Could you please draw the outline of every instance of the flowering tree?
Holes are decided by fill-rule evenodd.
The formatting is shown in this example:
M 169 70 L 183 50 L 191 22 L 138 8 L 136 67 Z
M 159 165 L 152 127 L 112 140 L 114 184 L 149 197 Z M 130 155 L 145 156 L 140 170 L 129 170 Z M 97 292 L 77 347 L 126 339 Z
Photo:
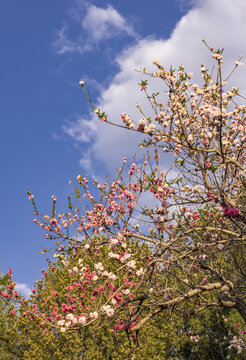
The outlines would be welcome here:
M 134 355 L 137 351 L 138 357 L 146 359 L 154 357 L 157 352 L 163 358 L 172 359 L 174 353 L 170 350 L 175 347 L 175 354 L 178 355 L 182 348 L 187 343 L 193 344 L 185 333 L 181 336 L 177 329 L 181 329 L 182 323 L 177 317 L 175 321 L 176 325 L 175 329 L 170 322 L 162 322 L 157 316 L 153 323 L 147 325 L 141 335 L 141 340 L 144 345 L 139 349 L 134 338 L 128 336 L 126 332 L 121 329 L 122 324 L 104 324 L 103 328 L 94 322 L 89 326 L 77 328 L 70 331 L 61 332 L 59 328 L 49 327 L 46 320 L 39 321 L 49 309 L 50 315 L 54 316 L 60 305 L 67 303 L 73 305 L 73 300 L 67 302 L 68 296 L 63 292 L 63 288 L 69 287 L 71 280 L 67 268 L 61 261 L 57 261 L 55 271 L 49 266 L 46 273 L 41 280 L 36 283 L 29 304 L 20 301 L 20 306 L 16 308 L 11 296 L 0 299 L 0 359 L 8 360 L 19 359 L 31 360 L 36 359 L 40 360 L 67 359 L 85 359 L 89 360 L 100 359 L 107 359 L 128 358 L 130 354 Z M 13 284 L 9 272 L 0 282 L 4 284 L 1 289 L 6 295 L 11 293 L 9 286 Z M 64 254 L 73 263 L 73 249 L 69 248 Z M 34 316 L 32 308 L 33 303 L 39 309 L 40 317 Z M 83 249 L 79 249 L 77 254 L 83 256 Z M 68 314 L 75 314 L 69 309 Z M 83 299 L 86 303 L 87 294 Z
M 153 116 L 146 115 L 140 107 L 141 119 L 135 123 L 125 112 L 121 116 L 122 124 L 112 123 L 104 112 L 95 108 L 82 82 L 81 86 L 101 122 L 143 134 L 143 141 L 139 146 L 146 151 L 143 161 L 132 163 L 127 170 L 126 158 L 114 181 L 106 181 L 102 184 L 94 181 L 96 191 L 92 193 L 86 177 L 78 175 L 76 185 L 71 182 L 75 190 L 75 200 L 69 199 L 68 213 L 57 212 L 55 195 L 53 198 L 53 210 L 50 216 L 39 213 L 32 193 L 27 192 L 35 210 L 35 223 L 45 230 L 47 238 L 56 240 L 57 247 L 54 253 L 55 264 L 49 263 L 51 269 L 56 274 L 58 262 L 66 267 L 70 283 L 66 288 L 61 286 L 54 292 L 64 297 L 64 303 L 57 302 L 55 311 L 47 304 L 47 311 L 41 313 L 33 298 L 32 309 L 42 322 L 63 332 L 96 323 L 100 326 L 112 322 L 117 330 L 123 330 L 137 338 L 140 330 L 155 316 L 191 316 L 206 310 L 223 308 L 236 309 L 246 323 L 246 298 L 245 276 L 246 272 L 244 255 L 246 234 L 245 192 L 246 184 L 245 160 L 246 156 L 246 107 L 236 104 L 236 97 L 241 96 L 235 86 L 227 90 L 227 82 L 234 70 L 240 65 L 240 61 L 235 62 L 235 66 L 226 79 L 222 79 L 222 51 L 209 48 L 218 68 L 214 75 L 201 64 L 202 85 L 192 84 L 192 73 L 187 73 L 181 65 L 177 71 L 171 69 L 165 70 L 158 60 L 153 60 L 158 70 L 152 74 L 141 71 L 142 75 L 158 78 L 166 88 L 162 93 L 148 94 L 148 81 L 144 80 L 140 85 L 151 105 Z M 241 353 L 244 348 L 242 328 L 232 344 Z M 66 257 L 66 243 L 74 249 L 73 259 Z M 169 170 L 165 168 L 163 160 L 167 157 L 174 162 Z M 83 248 L 83 257 L 78 250 Z
M 78 358 L 90 360 L 99 359 L 127 359 L 131 358 L 142 359 L 154 358 L 158 353 L 158 358 L 164 358 L 168 360 L 177 359 L 197 359 L 204 360 L 208 359 L 215 360 L 228 357 L 237 360 L 243 360 L 243 355 L 237 353 L 236 349 L 230 345 L 235 343 L 236 328 L 241 321 L 235 313 L 228 316 L 228 311 L 212 311 L 208 309 L 198 314 L 196 318 L 180 317 L 174 313 L 171 318 L 160 314 L 156 316 L 141 329 L 140 345 L 138 343 L 139 339 L 129 336 L 122 321 L 115 323 L 113 319 L 108 323 L 101 325 L 95 322 L 86 327 L 69 327 L 64 333 L 58 328 L 51 327 L 47 321 L 40 321 L 40 317 L 33 316 L 31 305 L 35 305 L 42 317 L 46 315 L 54 316 L 61 304 L 74 304 L 68 301 L 68 291 L 64 294 L 63 290 L 71 285 L 71 279 L 66 266 L 62 261 L 57 260 L 50 264 L 42 279 L 36 283 L 28 306 L 23 300 L 17 310 L 14 306 L 14 302 L 9 295 L 0 300 L 0 359 L 24 359 L 28 360 L 39 359 L 59 359 L 63 358 L 70 359 Z M 13 283 L 11 279 L 12 271 L 0 281 L 2 291 L 10 295 Z M 74 249 L 70 248 L 63 252 L 69 262 L 74 263 Z M 107 258 L 100 253 L 96 256 L 106 264 Z M 84 248 L 76 250 L 78 256 L 83 257 Z M 86 301 L 88 294 L 82 298 Z

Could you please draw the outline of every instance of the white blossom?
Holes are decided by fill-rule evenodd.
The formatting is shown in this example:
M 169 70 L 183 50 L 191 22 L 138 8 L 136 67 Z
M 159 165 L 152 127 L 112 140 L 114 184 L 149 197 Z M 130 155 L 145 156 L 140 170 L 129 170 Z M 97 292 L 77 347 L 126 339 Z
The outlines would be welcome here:
M 78 320 L 79 323 L 81 324 L 85 324 L 86 322 L 86 317 L 84 316 L 80 316 Z
M 65 320 L 58 320 L 57 325 L 59 326 L 63 326 L 65 324 Z
M 143 268 L 140 268 L 140 269 L 136 271 L 136 275 L 139 276 L 143 275 L 144 271 Z

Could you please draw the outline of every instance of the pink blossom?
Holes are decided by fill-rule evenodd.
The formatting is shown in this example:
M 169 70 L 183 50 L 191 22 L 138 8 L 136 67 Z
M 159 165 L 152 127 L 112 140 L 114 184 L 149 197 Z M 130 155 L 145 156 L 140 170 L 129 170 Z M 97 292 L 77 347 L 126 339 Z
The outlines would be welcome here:
M 237 208 L 231 208 L 229 204 L 225 203 L 222 203 L 221 205 L 225 216 L 228 216 L 234 218 L 238 216 L 239 214 L 239 209 Z
M 211 167 L 211 162 L 207 160 L 206 159 L 204 163 L 207 168 Z
M 55 225 L 56 227 L 57 223 L 57 220 L 54 218 L 50 218 L 49 220 L 51 225 Z

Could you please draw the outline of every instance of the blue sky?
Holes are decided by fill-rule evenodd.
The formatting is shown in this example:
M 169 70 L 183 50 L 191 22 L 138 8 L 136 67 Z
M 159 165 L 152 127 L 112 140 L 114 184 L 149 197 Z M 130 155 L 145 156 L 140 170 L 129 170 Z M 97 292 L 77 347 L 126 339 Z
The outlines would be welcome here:
M 97 105 L 105 110 L 116 122 L 123 110 L 136 116 L 135 101 L 142 101 L 137 85 L 139 77 L 134 70 L 143 66 L 152 68 L 152 60 L 158 57 L 165 66 L 182 63 L 199 76 L 199 64 L 204 61 L 210 64 L 209 54 L 200 41 L 205 37 L 214 47 L 225 47 L 225 71 L 229 71 L 240 55 L 245 55 L 246 46 L 241 40 L 246 33 L 245 19 L 246 5 L 244 0 L 158 0 L 154 2 L 134 0 L 111 1 L 57 0 L 48 1 L 12 0 L 0 4 L 0 74 L 1 166 L 1 236 L 0 269 L 5 273 L 10 267 L 14 269 L 14 278 L 24 290 L 42 275 L 40 270 L 46 266 L 45 260 L 38 252 L 49 245 L 41 230 L 32 223 L 33 214 L 32 207 L 25 194 L 27 188 L 33 192 L 39 208 L 44 213 L 49 213 L 53 193 L 58 197 L 58 207 L 62 209 L 71 190 L 67 182 L 80 174 L 104 177 L 111 174 L 124 155 L 132 156 L 138 139 L 130 138 L 97 122 L 80 90 L 79 81 L 83 79 Z M 246 87 L 242 80 L 246 75 L 243 67 L 234 79 L 243 91 Z

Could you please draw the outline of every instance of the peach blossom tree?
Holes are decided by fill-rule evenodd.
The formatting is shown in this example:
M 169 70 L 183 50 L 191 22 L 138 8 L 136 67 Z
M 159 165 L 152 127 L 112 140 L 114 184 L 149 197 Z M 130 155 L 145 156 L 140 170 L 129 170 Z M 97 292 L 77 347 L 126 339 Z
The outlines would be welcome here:
M 81 88 L 89 100 L 98 118 L 106 126 L 117 126 L 127 131 L 141 133 L 143 138 L 140 147 L 144 153 L 143 160 L 128 164 L 125 158 L 113 182 L 108 180 L 101 184 L 94 180 L 94 190 L 89 185 L 87 177 L 79 174 L 74 184 L 75 198 L 69 200 L 67 212 L 58 212 L 56 206 L 56 196 L 52 196 L 53 206 L 52 215 L 44 215 L 39 212 L 31 192 L 27 192 L 35 211 L 35 221 L 45 232 L 45 236 L 56 243 L 55 251 L 47 250 L 55 260 L 48 260 L 50 271 L 59 274 L 57 263 L 66 268 L 70 284 L 55 290 L 46 298 L 47 312 L 40 313 L 35 304 L 35 297 L 25 305 L 32 306 L 32 310 L 42 323 L 64 332 L 81 328 L 95 322 L 100 326 L 110 323 L 117 330 L 123 330 L 137 337 L 140 330 L 154 317 L 161 314 L 165 317 L 194 315 L 210 308 L 214 310 L 219 308 L 236 309 L 242 318 L 242 324 L 246 322 L 245 250 L 246 230 L 245 190 L 246 186 L 246 106 L 237 104 L 237 100 L 242 98 L 238 89 L 227 84 L 233 72 L 241 63 L 236 61 L 231 73 L 226 78 L 222 78 L 222 51 L 209 48 L 216 65 L 216 71 L 210 72 L 202 63 L 201 68 L 202 85 L 192 83 L 192 73 L 186 73 L 184 67 L 166 70 L 157 60 L 152 61 L 156 66 L 156 73 L 147 73 L 145 69 L 140 71 L 144 77 L 157 78 L 163 85 L 163 92 L 149 94 L 147 80 L 143 80 L 139 86 L 151 105 L 152 116 L 147 115 L 138 105 L 141 119 L 135 122 L 126 112 L 121 115 L 121 123 L 113 123 L 102 110 L 96 108 L 89 97 L 82 81 Z M 231 346 L 243 351 L 243 327 Z M 169 169 L 165 167 L 165 158 L 173 163 Z M 66 251 L 68 246 L 74 252 L 68 258 Z M 63 302 L 56 302 L 56 298 L 62 298 Z

